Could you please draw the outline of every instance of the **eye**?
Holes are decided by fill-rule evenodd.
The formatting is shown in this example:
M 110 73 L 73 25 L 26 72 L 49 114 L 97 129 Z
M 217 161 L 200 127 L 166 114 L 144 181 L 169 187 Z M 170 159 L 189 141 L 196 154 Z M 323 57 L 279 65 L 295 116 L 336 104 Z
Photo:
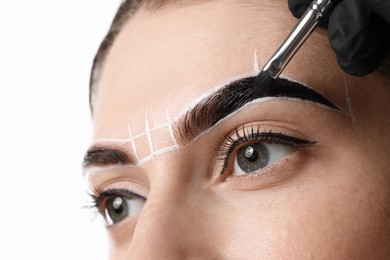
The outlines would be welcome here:
M 279 144 L 270 144 L 259 142 L 245 145 L 239 149 L 235 157 L 234 164 L 234 170 L 233 175 L 237 176 L 244 175 L 248 173 L 256 171 L 267 167 L 275 163 L 290 154 L 294 151 L 293 147 L 287 145 Z
M 260 131 L 260 128 L 246 127 L 244 126 L 240 129 L 236 129 L 234 137 L 227 136 L 221 150 L 223 162 L 223 168 L 221 174 L 226 176 L 230 175 L 235 176 L 245 175 L 249 173 L 265 169 L 273 165 L 285 157 L 299 149 L 311 144 L 316 143 L 311 141 L 298 138 L 281 133 L 264 132 Z
M 129 199 L 122 197 L 113 197 L 115 198 L 108 199 L 105 209 L 105 218 L 108 224 L 111 225 L 117 223 L 126 218 L 134 215 L 142 210 L 144 203 L 145 202 L 138 199 Z
M 98 196 L 96 197 L 95 202 L 96 206 L 108 225 L 112 225 L 117 223 L 129 217 L 133 216 L 142 210 L 145 203 L 146 199 L 142 197 L 127 190 L 117 190 L 108 190 L 103 192 Z

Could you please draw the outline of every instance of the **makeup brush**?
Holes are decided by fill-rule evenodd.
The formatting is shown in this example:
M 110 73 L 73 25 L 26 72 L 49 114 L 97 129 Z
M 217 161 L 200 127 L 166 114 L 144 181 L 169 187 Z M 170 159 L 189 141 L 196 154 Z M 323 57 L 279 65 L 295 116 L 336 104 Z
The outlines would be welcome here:
M 263 68 L 261 72 L 254 78 L 254 85 L 263 87 L 271 84 L 273 80 L 277 78 L 298 50 L 314 30 L 321 19 L 331 7 L 335 1 L 329 0 L 314 0 L 309 7 L 301 17 L 291 32 L 279 48 Z

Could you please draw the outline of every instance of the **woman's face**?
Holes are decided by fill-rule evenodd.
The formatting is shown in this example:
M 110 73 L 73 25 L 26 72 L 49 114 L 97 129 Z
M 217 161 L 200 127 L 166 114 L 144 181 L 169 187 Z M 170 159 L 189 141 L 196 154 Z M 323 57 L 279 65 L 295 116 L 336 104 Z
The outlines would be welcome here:
M 249 87 L 244 91 L 249 78 L 258 72 L 292 28 L 296 21 L 289 12 L 285 1 L 269 1 L 258 2 L 216 1 L 166 6 L 158 10 L 148 11 L 141 8 L 122 30 L 115 42 L 101 70 L 93 108 L 94 132 L 92 147 L 86 158 L 86 176 L 95 193 L 99 210 L 106 218 L 111 246 L 111 257 L 115 259 L 226 259 L 298 259 L 317 258 L 330 259 L 383 258 L 390 256 L 390 174 L 388 157 L 390 153 L 390 93 L 389 82 L 377 73 L 364 78 L 351 77 L 342 73 L 329 46 L 325 30 L 318 29 L 299 51 L 281 76 L 290 80 L 282 80 L 269 89 Z M 233 79 L 240 81 L 228 86 Z M 247 99 L 241 98 L 249 91 Z

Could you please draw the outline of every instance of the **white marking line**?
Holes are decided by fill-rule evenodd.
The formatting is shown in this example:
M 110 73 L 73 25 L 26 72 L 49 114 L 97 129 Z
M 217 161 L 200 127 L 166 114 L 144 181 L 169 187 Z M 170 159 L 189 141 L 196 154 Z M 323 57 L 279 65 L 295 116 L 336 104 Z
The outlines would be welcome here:
M 141 160 L 140 160 L 136 166 L 139 167 L 141 167 L 145 164 L 150 161 L 154 158 L 152 154 L 149 155 L 145 157 Z
M 217 91 L 232 82 L 236 80 L 251 76 L 255 76 L 252 74 L 247 75 L 243 75 L 235 77 L 221 84 L 216 86 L 207 92 L 200 96 L 194 100 L 182 110 L 174 120 L 168 123 L 171 128 L 173 123 L 179 121 L 188 111 L 192 109 L 201 102 L 205 99 L 213 95 Z M 262 98 L 253 101 L 247 104 L 243 107 L 236 111 L 232 114 L 218 122 L 218 124 L 226 120 L 247 106 L 252 104 L 271 100 L 277 98 Z M 350 115 L 348 112 L 336 105 L 340 111 L 328 107 L 324 105 L 322 105 L 308 101 L 304 101 L 310 103 L 311 103 L 319 107 L 333 111 L 344 113 Z M 312 87 L 304 83 L 291 78 L 287 76 L 282 74 L 280 78 L 286 79 L 292 82 L 296 82 L 301 84 L 308 88 L 313 89 Z M 125 143 L 131 141 L 131 139 L 100 139 L 99 141 L 108 141 L 121 143 Z M 212 128 L 203 133 L 200 134 L 195 140 L 200 136 L 204 134 L 214 128 L 213 126 Z M 135 139 L 136 137 L 146 135 L 143 133 L 133 137 Z M 295 100 L 291 98 L 287 99 Z M 303 100 L 297 99 L 301 101 Z M 162 127 L 163 125 L 159 126 Z M 278 98 L 281 99 L 281 97 Z
M 136 135 L 131 138 L 135 140 L 140 138 L 146 135 L 146 132 L 142 132 L 142 133 Z
M 180 113 L 176 116 L 174 120 L 175 122 L 180 121 L 181 118 L 185 116 L 188 112 L 199 104 L 206 99 L 209 98 L 219 90 L 233 82 L 247 77 L 256 76 L 257 74 L 253 72 L 249 74 L 245 74 L 234 77 L 233 78 L 222 83 L 214 87 L 205 93 L 196 98 L 182 109 Z M 313 89 L 312 87 L 305 83 L 294 79 L 283 74 L 282 74 L 278 77 L 280 78 L 288 80 L 292 82 L 298 83 L 308 88 Z M 348 112 L 344 110 L 335 104 L 336 107 L 341 111 L 347 114 Z M 334 109 L 329 108 L 326 106 L 322 106 L 320 107 L 327 108 L 334 111 Z M 320 94 L 324 96 L 322 93 Z
M 158 150 L 154 152 L 154 153 L 147 156 L 137 163 L 136 167 L 142 167 L 142 166 L 156 157 L 163 155 L 170 152 L 175 151 L 179 149 L 179 147 L 178 145 L 174 145 L 174 146 L 165 147 Z
M 214 94 L 219 90 L 224 87 L 237 80 L 243 79 L 243 78 L 256 76 L 258 74 L 252 73 L 247 74 L 239 75 L 228 80 L 214 87 L 205 93 L 200 95 L 187 105 L 184 107 L 182 109 L 174 119 L 175 122 L 178 121 L 187 114 L 187 112 L 194 108 L 197 105 L 204 100 L 208 98 Z
M 324 97 L 330 100 L 327 96 L 320 92 L 316 89 L 305 83 L 294 79 L 290 77 L 283 74 L 282 73 L 279 77 L 279 78 L 288 80 L 288 81 L 300 84 L 314 91 L 319 93 Z M 349 113 L 342 108 L 336 104 L 332 102 L 336 107 L 338 109 L 334 109 L 324 105 L 309 101 L 305 101 L 303 102 L 308 102 L 320 107 L 331 110 L 336 112 L 340 112 L 348 115 Z M 300 100 L 299 97 L 298 99 Z
M 253 60 L 254 64 L 254 71 L 257 75 L 260 71 L 259 65 L 258 62 L 257 51 L 255 48 L 254 53 L 254 62 Z
M 178 145 L 174 145 L 174 146 L 165 147 L 160 149 L 156 151 L 155 150 L 154 156 L 160 156 L 166 153 L 173 151 L 178 150 L 179 146 Z
M 353 106 L 352 101 L 351 95 L 347 80 L 345 76 L 345 75 L 343 76 L 344 80 L 344 86 L 345 90 L 346 100 L 347 103 L 350 116 L 351 116 L 352 122 L 354 125 L 356 122 L 356 115 L 355 115 Z
M 151 132 L 155 131 L 165 128 L 170 126 L 167 124 L 163 124 L 158 126 L 154 128 L 151 128 L 150 131 Z M 134 141 L 135 140 L 142 137 L 146 135 L 146 132 L 143 132 L 138 134 L 134 136 L 133 137 Z
M 153 158 L 153 156 L 163 154 L 170 151 L 176 150 L 180 148 L 177 144 L 173 131 L 172 126 L 174 122 L 178 121 L 197 105 L 205 99 L 211 96 L 220 89 L 233 82 L 234 81 L 244 78 L 257 75 L 257 73 L 252 73 L 244 75 L 240 75 L 226 81 L 225 82 L 214 87 L 205 93 L 195 99 L 181 110 L 177 117 L 172 121 L 169 116 L 169 113 L 167 113 L 167 118 L 169 117 L 169 121 L 167 125 L 163 124 L 152 129 L 150 129 L 147 114 L 146 117 L 146 123 L 145 121 L 146 132 L 137 135 L 132 138 L 128 139 L 101 139 L 94 141 L 97 142 L 109 141 L 112 142 L 125 143 L 134 141 L 135 139 L 146 135 L 149 143 L 151 154 L 142 159 L 137 165 L 142 165 Z M 160 129 L 166 127 L 168 127 L 171 136 L 174 141 L 175 145 L 170 147 L 166 147 L 158 150 L 156 154 L 153 150 L 151 135 L 151 131 Z M 254 100 L 218 122 L 212 127 L 202 133 L 195 138 L 192 142 L 193 142 L 205 134 L 209 132 L 221 123 L 225 121 L 243 109 L 251 105 L 256 103 L 260 103 L 268 101 L 275 99 L 283 99 L 283 97 L 266 97 Z M 304 83 L 290 78 L 285 75 L 281 75 L 280 78 L 283 78 L 293 82 L 297 82 L 309 88 L 312 88 Z M 255 49 L 254 56 L 254 70 L 260 70 L 258 66 L 257 52 Z M 336 110 L 329 107 L 308 101 L 305 102 L 311 103 L 323 108 L 335 111 Z M 342 112 L 347 114 L 348 112 L 338 107 Z M 303 100 L 291 98 L 286 99 L 298 100 L 302 101 Z M 352 104 L 350 100 L 351 109 L 352 108 Z
M 178 146 L 173 130 L 172 126 L 173 122 L 170 117 L 169 111 L 167 108 L 166 112 L 166 116 L 168 121 L 168 129 L 171 137 L 173 141 L 175 146 Z
M 169 123 L 164 123 L 166 124 L 163 124 L 151 129 L 152 132 L 158 130 L 168 127 L 169 127 Z
M 174 118 L 174 121 L 179 121 L 182 117 L 186 115 L 186 113 L 192 109 L 201 102 L 205 99 L 211 96 L 217 92 L 217 91 L 233 82 L 244 78 L 256 76 L 260 71 L 259 65 L 258 62 L 257 51 L 255 48 L 254 53 L 254 72 L 241 74 L 233 77 L 213 87 L 208 91 L 207 92 L 202 94 L 196 98 L 182 109 L 178 115 Z
M 249 106 L 260 103 L 267 102 L 277 99 L 282 99 L 285 97 L 263 97 L 254 100 L 246 104 L 232 113 L 220 120 L 214 125 L 212 127 L 201 133 L 192 140 L 191 143 L 196 141 L 197 140 L 202 136 L 208 133 L 218 126 L 222 123 L 234 116 L 241 111 Z
M 131 141 L 130 140 L 133 150 L 134 154 L 138 162 L 140 160 L 138 154 L 136 147 L 135 140 L 132 135 L 132 132 L 131 127 L 129 122 L 128 127 L 129 137 Z
M 151 156 L 153 156 L 154 151 L 153 149 L 153 145 L 151 136 L 151 132 L 148 119 L 148 115 L 146 113 L 145 127 L 146 135 L 148 142 Z
M 302 100 L 298 98 L 282 97 L 263 97 L 254 100 L 246 104 L 232 113 L 227 116 L 219 121 L 213 126 L 200 134 L 194 138 L 191 142 L 191 143 L 196 141 L 197 140 L 202 136 L 208 133 L 217 127 L 222 123 L 228 120 L 235 115 L 248 107 L 253 105 L 271 101 L 276 100 L 280 100 L 284 99 L 289 100 L 302 102 Z M 340 112 L 340 111 L 337 110 L 321 104 L 316 103 L 311 101 L 306 100 L 303 102 L 309 103 L 318 107 L 329 110 L 337 112 Z M 342 110 L 341 113 L 346 113 Z

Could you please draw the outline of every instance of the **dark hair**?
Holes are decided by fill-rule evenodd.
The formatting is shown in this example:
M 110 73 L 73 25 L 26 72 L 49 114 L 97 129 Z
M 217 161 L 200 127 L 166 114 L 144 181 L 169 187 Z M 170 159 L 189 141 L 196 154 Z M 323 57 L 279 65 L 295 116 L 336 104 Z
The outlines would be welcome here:
M 109 30 L 107 34 L 100 45 L 93 61 L 90 78 L 90 95 L 89 95 L 91 111 L 93 111 L 92 106 L 93 108 L 94 97 L 95 91 L 94 91 L 97 80 L 98 82 L 99 73 L 110 48 L 124 25 L 129 19 L 138 9 L 141 4 L 142 0 L 125 0 L 120 6 L 112 22 Z
M 90 102 L 91 112 L 93 107 L 94 97 L 96 93 L 95 86 L 100 74 L 101 69 L 105 59 L 106 58 L 111 47 L 117 36 L 123 27 L 130 18 L 141 6 L 151 10 L 157 9 L 168 4 L 192 2 L 198 2 L 203 0 L 124 0 L 120 6 L 115 16 L 108 32 L 101 44 L 94 59 L 91 72 L 90 81 Z M 390 79 L 390 52 L 389 54 L 381 66 L 378 70 Z
M 183 3 L 187 3 L 204 1 L 206 0 L 123 0 L 112 22 L 109 30 L 107 34 L 100 45 L 94 59 L 91 72 L 90 79 L 90 95 L 89 95 L 91 111 L 93 111 L 92 108 L 96 89 L 95 85 L 99 78 L 102 66 L 106 58 L 111 47 L 117 36 L 126 23 L 134 14 L 141 6 L 150 10 L 156 10 L 163 6 L 168 4 Z

